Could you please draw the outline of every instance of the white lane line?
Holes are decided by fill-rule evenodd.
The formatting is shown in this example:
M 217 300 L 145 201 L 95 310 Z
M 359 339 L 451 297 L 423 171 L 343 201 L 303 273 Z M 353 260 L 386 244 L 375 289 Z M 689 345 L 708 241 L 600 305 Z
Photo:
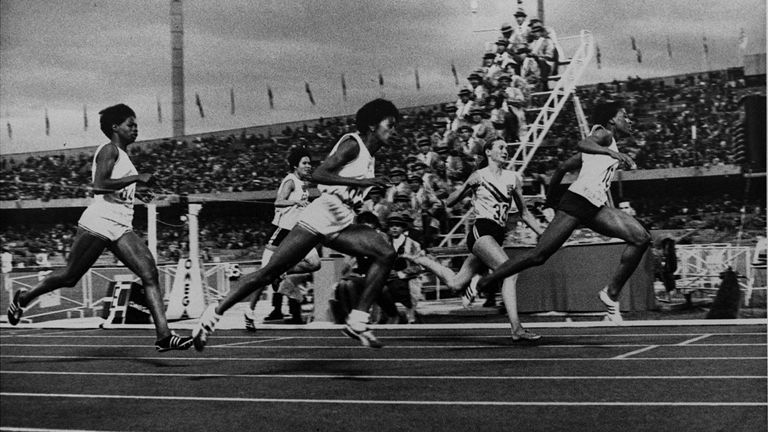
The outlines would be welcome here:
M 288 350 L 297 349 L 329 350 L 340 349 L 368 350 L 369 348 L 359 345 L 257 345 L 261 343 L 294 339 L 290 337 L 285 337 L 256 341 L 235 342 L 217 345 L 209 345 L 206 349 L 214 349 L 218 348 L 231 349 Z M 20 347 L 67 348 L 147 348 L 147 344 L 140 345 L 130 344 L 27 344 L 1 343 L 0 348 Z M 512 348 L 516 345 L 500 345 L 489 344 L 485 345 L 385 345 L 389 349 L 490 349 L 505 349 Z M 536 348 L 543 349 L 574 348 L 614 348 L 647 347 L 647 344 L 569 344 L 557 345 L 537 344 Z M 712 344 L 696 344 L 691 346 L 700 347 L 758 347 L 767 346 L 768 343 L 714 343 Z M 691 345 L 683 343 L 676 343 L 672 344 L 657 344 L 658 347 L 683 348 Z
M 99 430 L 94 430 L 72 429 L 56 429 L 46 428 L 42 429 L 38 428 L 16 427 L 6 426 L 8 427 L 0 427 L 0 432 L 113 432 L 115 431 Z
M 711 334 L 705 334 L 698 337 L 693 338 L 679 343 L 680 346 L 687 345 L 697 341 L 702 340 L 711 336 L 713 335 Z
M 241 342 L 237 342 L 225 344 L 220 345 L 210 346 L 210 348 L 216 347 L 217 348 L 267 348 L 267 346 L 246 346 L 249 345 L 258 344 L 260 343 L 294 339 L 291 337 L 280 337 L 274 338 L 253 341 L 255 340 Z M 291 346 L 275 346 L 278 347 L 284 348 L 288 348 Z
M 183 357 L 165 357 L 161 356 L 147 357 L 118 356 L 36 355 L 0 355 L 0 359 L 12 359 L 71 360 L 75 361 L 86 360 L 100 360 L 109 361 L 122 360 L 135 361 L 139 360 L 146 361 L 164 360 L 171 361 L 233 361 L 262 362 L 266 361 L 279 362 L 295 361 L 302 362 L 442 362 L 446 363 L 455 362 L 537 362 L 602 361 L 620 360 L 625 361 L 706 361 L 718 360 L 737 361 L 767 360 L 767 356 L 717 357 L 631 357 L 627 358 L 605 357 L 579 358 L 544 358 L 540 357 L 524 358 L 417 358 L 410 357 L 384 358 L 373 358 L 335 357 L 331 358 L 313 357 L 199 357 L 195 356 Z
M 690 333 L 669 333 L 665 334 L 641 333 L 593 334 L 544 334 L 545 338 L 587 338 L 591 337 L 600 338 L 645 337 L 686 337 L 702 335 L 699 331 Z M 385 331 L 380 333 L 381 339 L 436 339 L 440 338 L 463 339 L 476 339 L 481 338 L 485 339 L 500 338 L 509 339 L 509 334 L 474 334 L 468 335 L 444 333 L 439 333 L 431 335 L 388 335 Z M 52 338 L 56 337 L 67 338 L 103 338 L 107 339 L 144 338 L 155 338 L 150 335 L 117 335 L 113 334 L 97 335 L 60 335 L 55 334 L 47 335 L 16 335 L 0 334 L 0 339 L 13 338 Z M 216 334 L 215 339 L 269 339 L 277 336 L 244 336 Z M 289 336 L 294 339 L 349 339 L 349 336 L 326 336 L 318 335 L 310 336 L 298 334 Z M 765 336 L 767 332 L 734 332 L 732 333 L 712 333 L 713 336 Z
M 626 353 L 613 357 L 613 359 L 626 359 L 632 355 L 648 351 L 656 348 L 660 346 L 658 345 L 651 345 L 644 348 L 643 348 Z
M 431 375 L 368 375 L 346 374 L 232 374 L 210 373 L 149 373 L 115 372 L 28 371 L 27 371 L 0 371 L 0 374 L 13 375 L 61 375 L 127 377 L 155 377 L 188 378 L 254 378 L 263 379 L 268 378 L 291 379 L 361 379 L 374 380 L 378 379 L 387 380 L 451 380 L 524 381 L 547 380 L 743 380 L 766 379 L 766 375 L 706 375 L 684 376 L 579 376 L 489 376 Z
M 680 402 L 614 401 L 574 402 L 566 401 L 479 401 L 457 400 L 371 400 L 337 399 L 266 398 L 224 397 L 168 396 L 142 395 L 77 394 L 58 394 L 2 392 L 0 396 L 7 397 L 71 398 L 78 399 L 111 399 L 181 401 L 210 402 L 284 403 L 315 404 L 389 405 L 444 405 L 454 406 L 458 405 L 473 406 L 689 406 L 721 406 L 762 407 L 766 406 L 766 401 L 720 402 L 694 401 Z

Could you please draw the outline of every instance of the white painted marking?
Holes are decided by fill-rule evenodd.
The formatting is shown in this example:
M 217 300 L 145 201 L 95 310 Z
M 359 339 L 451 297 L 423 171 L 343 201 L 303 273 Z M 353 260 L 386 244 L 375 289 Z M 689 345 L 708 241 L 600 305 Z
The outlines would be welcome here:
M 602 338 L 637 337 L 679 337 L 701 335 L 700 331 L 690 333 L 639 333 L 593 334 L 545 334 L 544 338 L 587 338 L 591 337 Z M 500 338 L 509 339 L 509 334 L 446 334 L 440 333 L 428 335 L 389 335 L 385 333 L 382 339 L 429 339 L 447 337 L 454 339 Z M 72 338 L 135 339 L 141 338 L 154 340 L 154 336 L 132 335 L 117 335 L 113 334 L 103 335 L 49 335 L 45 336 L 37 335 L 14 335 L 0 334 L 0 339 L 13 338 Z M 224 339 L 271 339 L 276 336 L 264 336 L 258 337 L 215 334 L 215 340 Z M 309 336 L 298 334 L 289 336 L 293 339 L 349 339 L 349 336 Z M 733 332 L 731 333 L 712 333 L 713 336 L 765 336 L 766 332 Z
M 387 380 L 439 380 L 524 381 L 547 380 L 698 380 L 741 380 L 766 379 L 765 375 L 706 375 L 684 376 L 643 376 L 639 375 L 631 376 L 511 376 L 475 376 L 439 375 L 433 376 L 415 375 L 367 375 L 345 374 L 232 374 L 210 373 L 142 373 L 118 372 L 25 371 L 0 371 L 0 374 L 13 375 L 63 375 L 123 377 L 155 377 L 188 378 L 254 378 L 263 379 L 268 378 L 291 379 L 359 379 L 374 380 L 378 379 Z
M 107 361 L 122 360 L 134 361 L 138 360 L 151 361 L 157 360 L 176 361 L 245 361 L 249 362 L 264 361 L 284 362 L 289 361 L 312 362 L 447 362 L 541 362 L 550 361 L 557 362 L 580 361 L 609 361 L 613 360 L 648 361 L 700 361 L 725 360 L 729 361 L 766 360 L 767 356 L 719 357 L 674 357 L 636 358 L 613 358 L 609 357 L 599 358 L 502 358 L 422 358 L 404 357 L 390 358 L 365 358 L 344 357 L 340 358 L 304 357 L 199 357 L 195 356 L 183 357 L 165 357 L 161 356 L 151 357 L 118 356 L 36 355 L 0 355 L 0 359 L 28 359 L 85 360 L 103 360 Z
M 621 327 L 651 327 L 716 326 L 768 325 L 768 318 L 746 318 L 744 319 L 729 319 L 671 320 L 641 320 L 623 321 Z M 34 329 L 39 328 L 98 329 L 100 323 L 92 320 L 60 320 L 53 322 L 27 323 L 15 326 L 5 323 L 0 323 L 0 328 Z M 564 321 L 562 322 L 539 322 L 525 323 L 528 328 L 579 328 L 602 327 L 616 328 L 616 323 L 601 321 Z M 440 329 L 508 329 L 510 324 L 502 323 L 473 323 L 469 324 L 416 324 L 407 326 L 409 330 Z M 313 325 L 302 326 L 290 325 L 267 325 L 257 326 L 257 330 L 278 329 L 284 329 L 302 331 L 311 331 L 321 329 L 343 329 L 342 325 L 327 323 L 313 323 Z M 189 320 L 185 322 L 172 323 L 170 328 L 180 330 L 192 330 L 198 326 L 197 320 Z M 116 329 L 137 329 L 154 330 L 154 324 L 127 324 L 114 327 Z M 238 320 L 236 324 L 232 324 L 230 328 L 225 327 L 226 322 L 220 322 L 216 329 L 222 330 L 229 329 L 242 329 L 242 322 Z M 373 329 L 404 329 L 403 325 L 373 325 Z
M 691 401 L 687 402 L 661 401 L 663 402 L 629 401 L 621 402 L 615 401 L 574 402 L 566 401 L 478 401 L 456 400 L 445 401 L 431 400 L 370 400 L 330 399 L 270 398 L 222 397 L 170 396 L 140 395 L 75 394 L 54 394 L 2 392 L 0 396 L 5 397 L 73 398 L 78 399 L 111 399 L 181 401 L 210 402 L 287 403 L 320 404 L 386 405 L 429 405 L 454 406 L 458 405 L 473 406 L 686 406 L 690 407 L 717 406 L 764 407 L 767 403 L 763 401 L 723 402 Z
M 349 349 L 358 350 L 366 350 L 371 349 L 360 345 L 257 345 L 266 342 L 294 339 L 289 337 L 257 341 L 236 342 L 217 345 L 208 345 L 205 349 L 252 349 L 265 350 L 269 349 L 280 350 L 306 349 L 321 350 Z M 21 347 L 60 348 L 148 348 L 147 344 L 138 345 L 134 344 L 27 344 L 1 343 L 0 348 Z M 407 350 L 428 349 L 504 349 L 513 348 L 514 344 L 504 345 L 487 344 L 483 345 L 457 345 L 385 345 L 389 349 L 403 349 Z M 613 348 L 644 347 L 648 344 L 569 344 L 555 345 L 539 344 L 535 347 L 542 349 L 575 348 Z M 701 344 L 689 345 L 682 343 L 658 344 L 656 346 L 663 347 L 678 348 L 690 346 L 701 347 L 756 347 L 767 346 L 768 343 L 743 343 Z
M 693 338 L 679 343 L 680 346 L 687 345 L 697 341 L 702 340 L 708 337 L 712 336 L 712 334 L 705 334 L 698 337 Z
M 99 430 L 93 430 L 71 429 L 54 429 L 46 428 L 42 429 L 38 428 L 14 427 L 7 426 L 5 427 L 0 427 L 0 432 L 111 432 L 113 431 Z
M 613 357 L 613 359 L 625 359 L 631 356 L 632 355 L 651 350 L 656 348 L 660 346 L 658 345 L 652 345 L 636 350 L 623 354 Z
M 260 343 L 269 342 L 292 339 L 292 337 L 280 337 L 274 338 L 252 341 L 236 342 L 227 344 L 219 345 L 215 345 L 216 348 L 268 348 L 261 346 L 245 346 L 248 345 L 258 344 Z M 291 346 L 281 346 L 283 348 L 287 348 Z M 211 349 L 215 346 L 210 346 Z

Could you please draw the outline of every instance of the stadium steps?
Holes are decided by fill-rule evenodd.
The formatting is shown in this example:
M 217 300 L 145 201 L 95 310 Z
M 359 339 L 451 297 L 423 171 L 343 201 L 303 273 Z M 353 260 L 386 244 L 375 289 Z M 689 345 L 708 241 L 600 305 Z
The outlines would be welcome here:
M 574 96 L 574 107 L 582 135 L 583 137 L 587 129 L 586 120 L 581 109 L 581 105 L 575 95 L 576 85 L 586 70 L 594 54 L 595 46 L 592 33 L 583 29 L 578 36 L 572 37 L 580 41 L 574 53 L 567 62 L 567 68 L 559 75 L 551 76 L 550 79 L 557 79 L 553 89 L 547 91 L 532 93 L 531 96 L 547 96 L 546 101 L 540 107 L 525 111 L 537 112 L 535 121 L 529 125 L 525 134 L 520 143 L 514 143 L 517 147 L 507 166 L 522 176 L 540 145 L 570 96 Z M 464 235 L 457 242 L 457 232 L 466 222 L 473 212 L 469 212 L 444 236 L 437 247 L 450 247 L 457 246 L 465 241 Z

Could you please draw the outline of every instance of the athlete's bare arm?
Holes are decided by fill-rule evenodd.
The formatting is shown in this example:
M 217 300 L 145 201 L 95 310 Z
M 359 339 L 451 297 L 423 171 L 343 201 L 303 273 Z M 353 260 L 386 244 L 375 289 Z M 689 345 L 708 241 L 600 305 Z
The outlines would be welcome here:
M 544 231 L 536 218 L 527 208 L 522 197 L 517 189 L 513 189 L 511 194 L 516 205 L 519 210 L 520 208 L 520 214 L 521 218 L 536 234 L 540 236 Z
M 292 180 L 283 183 L 279 189 L 277 193 L 274 205 L 276 208 L 285 207 L 290 207 L 294 205 L 305 206 L 306 202 L 290 200 L 288 198 L 295 188 L 295 182 Z
M 446 207 L 452 207 L 461 201 L 465 196 L 471 192 L 476 181 L 477 173 L 473 172 L 468 179 L 464 182 L 460 188 L 449 195 L 445 203 Z
M 357 158 L 359 151 L 359 146 L 356 140 L 352 138 L 347 138 L 339 144 L 337 150 L 320 164 L 313 172 L 312 177 L 313 181 L 319 184 L 330 185 L 339 185 L 357 187 L 377 186 L 386 187 L 389 185 L 389 180 L 385 178 L 376 178 L 358 179 L 339 176 L 338 173 L 343 166 Z
M 110 177 L 115 164 L 118 158 L 118 150 L 116 146 L 110 144 L 101 148 L 96 158 L 96 171 L 94 181 L 94 188 L 93 192 L 96 194 L 104 194 L 119 190 L 133 183 L 149 183 L 152 178 L 152 174 L 140 174 L 128 176 L 116 179 L 111 179 Z
M 577 149 L 581 152 L 591 154 L 607 155 L 617 160 L 626 168 L 633 169 L 636 165 L 630 156 L 610 149 L 609 147 L 613 139 L 613 135 L 610 131 L 600 128 L 593 132 L 586 138 L 577 144 Z

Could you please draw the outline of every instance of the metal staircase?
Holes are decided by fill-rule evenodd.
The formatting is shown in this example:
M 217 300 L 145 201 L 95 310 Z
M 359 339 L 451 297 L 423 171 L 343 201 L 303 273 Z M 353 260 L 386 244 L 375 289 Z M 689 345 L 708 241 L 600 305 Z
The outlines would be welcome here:
M 512 169 L 522 175 L 570 96 L 573 96 L 574 109 L 582 138 L 586 137 L 589 131 L 586 119 L 579 100 L 574 93 L 578 82 L 593 58 L 595 47 L 593 36 L 590 31 L 582 30 L 579 35 L 559 39 L 557 48 L 559 53 L 564 53 L 559 42 L 570 40 L 578 40 L 578 46 L 570 58 L 557 64 L 567 68 L 558 75 L 549 77 L 549 80 L 556 80 L 553 88 L 548 91 L 531 93 L 532 101 L 543 96 L 547 96 L 546 102 L 539 107 L 528 108 L 528 112 L 537 112 L 535 121 L 530 124 L 521 142 L 508 144 L 518 147 L 510 160 L 507 168 Z M 465 214 L 443 238 L 438 246 L 440 248 L 448 248 L 458 246 L 464 243 L 465 239 L 462 227 L 469 227 L 472 211 Z

